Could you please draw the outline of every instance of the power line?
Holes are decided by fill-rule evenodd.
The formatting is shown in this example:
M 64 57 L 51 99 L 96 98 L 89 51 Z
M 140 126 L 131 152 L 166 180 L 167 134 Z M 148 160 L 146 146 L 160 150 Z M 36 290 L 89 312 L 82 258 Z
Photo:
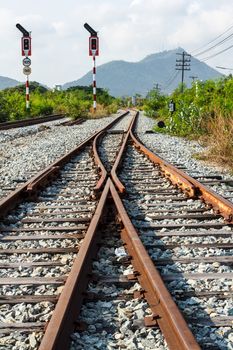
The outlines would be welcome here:
M 224 67 L 220 66 L 216 66 L 216 68 L 227 70 L 233 70 L 233 68 Z
M 231 34 L 219 42 L 209 48 L 207 48 L 207 49 L 200 52 L 193 56 L 197 57 L 204 54 L 204 53 L 208 53 L 207 52 L 212 50 L 218 46 L 221 45 L 227 41 L 231 39 L 232 39 L 233 35 L 233 33 L 231 33 Z
M 192 54 L 197 51 L 198 51 L 211 44 L 215 41 L 221 37 L 233 28 L 233 26 L 232 24 L 229 28 L 215 38 L 210 41 L 207 43 L 196 49 L 191 52 L 191 54 Z
M 169 79 L 167 84 L 165 85 L 164 90 L 166 90 L 174 81 L 177 77 L 179 73 L 178 70 L 177 73 L 176 71 L 170 79 Z
M 227 51 L 232 48 L 233 48 L 233 45 L 230 46 L 224 49 L 219 52 L 216 53 L 212 55 L 202 59 L 202 61 L 206 61 L 219 55 L 222 53 L 226 52 Z

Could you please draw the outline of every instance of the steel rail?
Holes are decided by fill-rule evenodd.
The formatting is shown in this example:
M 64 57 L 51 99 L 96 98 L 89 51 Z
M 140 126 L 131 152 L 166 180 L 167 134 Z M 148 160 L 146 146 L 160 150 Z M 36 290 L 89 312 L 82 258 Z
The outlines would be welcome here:
M 45 186 L 53 177 L 57 176 L 59 172 L 60 167 L 64 165 L 84 147 L 88 144 L 102 131 L 106 130 L 114 125 L 116 122 L 130 112 L 126 111 L 117 118 L 101 130 L 96 132 L 85 140 L 80 144 L 69 152 L 48 166 L 37 174 L 32 178 L 30 179 L 24 184 L 17 189 L 13 191 L 7 196 L 0 201 L 0 217 L 3 217 L 12 209 L 25 198 L 35 196 L 38 190 Z
M 127 142 L 131 139 L 137 148 L 143 151 L 142 152 L 146 154 L 153 163 L 160 166 L 162 171 L 163 171 L 165 176 L 175 185 L 176 185 L 190 197 L 195 197 L 195 189 L 194 185 L 183 176 L 183 175 L 176 171 L 176 168 L 171 165 L 145 148 L 142 144 L 140 144 L 134 136 L 132 132 L 132 128 L 133 128 L 136 122 L 139 112 L 136 112 L 135 116 L 131 123 L 130 128 L 123 143 L 112 169 L 111 174 L 112 179 L 118 189 L 121 193 L 125 193 L 125 187 L 119 179 L 117 175 L 117 170 L 122 159 L 122 155 L 125 151 Z
M 108 179 L 101 196 L 95 213 L 76 258 L 73 266 L 46 329 L 44 336 L 40 345 L 39 350 L 63 350 L 68 349 L 70 338 L 70 333 L 74 330 L 76 321 L 81 307 L 84 296 L 84 292 L 87 286 L 91 270 L 92 260 L 95 256 L 98 249 L 97 245 L 101 237 L 101 231 L 97 230 L 105 211 L 105 206 L 110 192 L 118 212 L 119 218 L 125 228 L 121 231 L 122 238 L 126 245 L 128 252 L 132 258 L 132 263 L 136 272 L 138 272 L 136 276 L 144 291 L 144 295 L 150 306 L 153 314 L 148 322 L 159 325 L 165 336 L 170 349 L 191 350 L 201 350 L 193 336 L 177 307 L 163 283 L 160 276 L 137 234 L 127 214 L 119 196 L 110 178 Z
M 95 138 L 93 143 L 93 147 L 94 159 L 95 163 L 98 167 L 100 169 L 101 175 L 101 176 L 94 190 L 97 192 L 99 192 L 103 186 L 106 181 L 108 173 L 105 168 L 101 159 L 98 153 L 97 146 L 100 141 L 103 137 L 106 131 L 101 131 Z M 131 126 L 132 120 L 127 131 L 126 138 L 129 136 L 127 136 L 128 134 Z M 125 115 L 122 116 L 122 117 L 123 118 Z M 129 113 L 128 111 L 127 115 Z M 119 118 L 118 121 L 119 123 Z M 124 144 L 124 141 L 123 142 Z
M 97 244 L 100 237 L 100 230 L 98 233 L 97 229 L 103 215 L 105 206 L 109 192 L 110 180 L 108 180 L 105 186 L 101 196 L 96 210 L 79 251 L 76 257 L 66 282 L 51 317 L 38 350 L 63 350 L 68 349 L 70 339 L 70 335 L 74 329 L 75 322 L 83 301 L 85 291 L 89 280 L 88 275 L 91 271 L 92 264 L 92 260 L 95 256 L 97 251 Z
M 182 315 L 166 287 L 158 271 L 154 265 L 138 235 L 136 230 L 131 222 L 122 202 L 112 182 L 110 184 L 110 191 L 118 212 L 120 220 L 125 228 L 121 232 L 121 236 L 126 245 L 129 254 L 132 258 L 131 262 L 135 270 L 135 275 L 143 289 L 143 295 L 146 299 L 152 311 L 152 316 L 144 321 L 150 325 L 158 325 L 163 333 L 170 349 L 178 350 L 200 350 L 200 348 Z
M 102 137 L 104 133 L 105 132 L 100 132 L 95 138 L 93 142 L 93 147 L 94 161 L 96 165 L 100 170 L 100 174 L 101 174 L 99 181 L 98 180 L 97 184 L 94 189 L 95 192 L 99 192 L 104 184 L 107 178 L 107 172 L 99 156 L 97 148 L 97 144 L 98 142 Z
M 130 135 L 136 147 L 144 153 L 153 161 L 153 159 L 157 159 L 161 166 L 164 164 L 163 168 L 165 175 L 168 171 L 168 175 L 171 180 L 172 176 L 172 172 L 170 176 L 169 175 L 170 171 L 175 172 L 181 180 L 184 179 L 192 186 L 188 194 L 189 196 L 194 197 L 201 199 L 208 204 L 209 204 L 228 221 L 233 224 L 233 203 L 229 201 L 206 186 L 190 176 L 181 170 L 176 168 L 161 158 L 157 155 L 156 155 L 148 149 L 146 147 L 142 142 L 137 139 L 131 129 Z M 135 118 L 135 122 L 132 128 L 132 130 L 135 126 L 136 120 Z
M 4 122 L 0 123 L 0 130 L 6 130 L 14 128 L 22 127 L 27 126 L 48 122 L 65 118 L 67 116 L 64 114 L 53 114 L 55 115 L 50 115 L 32 118 L 15 121 Z
M 111 177 L 113 181 L 117 187 L 121 194 L 125 192 L 125 187 L 120 180 L 117 175 L 117 170 L 119 167 L 122 160 L 122 156 L 126 148 L 127 143 L 129 139 L 130 133 L 132 126 L 135 122 L 135 120 L 137 116 L 137 112 L 135 112 L 135 114 L 130 124 L 126 135 L 120 149 L 113 166 L 111 170 Z

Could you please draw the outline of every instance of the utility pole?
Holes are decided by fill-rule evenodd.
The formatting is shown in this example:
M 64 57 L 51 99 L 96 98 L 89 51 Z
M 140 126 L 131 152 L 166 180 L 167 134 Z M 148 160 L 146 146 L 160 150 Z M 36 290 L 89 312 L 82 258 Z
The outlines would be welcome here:
M 175 53 L 182 56 L 181 59 L 176 59 L 176 70 L 180 70 L 182 71 L 182 75 L 181 82 L 182 83 L 181 87 L 181 91 L 183 94 L 184 80 L 184 71 L 190 71 L 190 69 L 191 55 L 188 54 L 183 51 L 182 53 Z
M 158 83 L 157 82 L 154 86 L 155 89 L 159 94 L 160 90 L 160 84 Z
M 197 77 L 199 76 L 190 76 L 188 77 L 192 79 L 192 83 L 194 83 L 195 79 L 199 78 Z

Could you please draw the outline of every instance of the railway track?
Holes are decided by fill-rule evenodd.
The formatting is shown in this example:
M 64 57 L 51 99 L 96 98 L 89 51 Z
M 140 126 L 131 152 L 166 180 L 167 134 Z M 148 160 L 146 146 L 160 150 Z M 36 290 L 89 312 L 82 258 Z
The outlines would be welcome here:
M 132 131 L 136 120 L 131 114 L 122 116 L 122 121 L 92 136 L 78 148 L 52 165 L 0 203 L 1 214 L 4 218 L 0 228 L 2 265 L 0 311 L 2 326 L 2 342 L 7 350 L 24 343 L 25 349 L 67 349 L 72 338 L 71 349 L 113 349 L 117 348 L 140 349 L 168 348 L 173 349 L 226 349 L 232 340 L 232 318 L 231 313 L 232 291 L 230 283 L 232 276 L 232 204 L 206 189 L 196 181 L 146 150 L 136 139 Z M 118 194 L 123 193 L 123 202 Z
M 0 123 L 0 130 L 9 130 L 9 129 L 22 127 L 39 124 L 48 122 L 65 118 L 65 115 L 63 114 L 53 114 L 55 115 L 50 115 L 38 117 L 30 118 L 21 120 L 5 122 Z
M 97 199 L 95 199 L 95 188 L 98 178 L 98 170 L 91 156 L 91 142 L 94 136 L 56 162 L 2 200 L 0 206 L 3 219 L 0 226 L 1 238 L 1 306 L 1 320 L 7 321 L 1 323 L 3 337 L 2 341 L 5 346 L 11 349 L 12 345 L 21 346 L 25 343 L 28 348 L 36 348 L 40 342 L 45 326 L 58 299 L 58 295 L 69 274 L 74 258 L 78 251 L 97 205 Z M 43 185 L 49 181 L 49 177 L 54 177 L 54 181 L 43 190 Z M 21 204 L 7 216 L 9 208 L 14 207 L 16 203 Z M 20 203 L 24 196 L 30 200 Z M 55 178 L 59 171 L 59 177 Z
M 83 140 L 93 133 L 93 128 L 96 128 L 97 123 L 90 120 L 79 119 L 75 121 L 71 121 L 66 118 L 57 122 L 55 121 L 43 124 L 39 126 L 32 126 L 6 131 L 0 131 L 0 166 L 1 170 L 0 179 L 0 200 L 34 176 L 46 166 L 73 148 Z M 110 122 L 105 119 L 100 121 L 100 127 Z M 84 125 L 77 125 L 85 121 Z
M 145 134 L 141 132 L 141 125 L 140 121 L 144 118 L 139 118 L 137 122 L 137 127 L 135 133 L 139 139 L 143 142 L 147 148 L 154 152 L 161 157 L 166 160 L 177 168 L 182 170 L 189 175 L 211 189 L 230 201 L 233 202 L 233 179 L 228 175 L 220 174 L 216 167 L 216 171 L 207 169 L 204 164 L 201 166 L 196 167 L 196 162 L 187 151 L 184 156 L 181 149 L 177 148 L 177 141 L 175 137 L 171 140 L 170 148 L 171 146 L 177 152 L 170 152 L 169 149 L 167 140 L 163 138 L 159 139 L 152 133 L 147 133 Z M 191 158 L 188 162 L 186 158 Z M 183 148 L 185 148 L 185 143 Z

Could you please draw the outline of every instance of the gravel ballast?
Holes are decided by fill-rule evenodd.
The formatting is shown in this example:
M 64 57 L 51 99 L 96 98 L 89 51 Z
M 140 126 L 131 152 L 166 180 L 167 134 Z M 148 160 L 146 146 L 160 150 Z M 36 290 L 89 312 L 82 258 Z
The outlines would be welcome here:
M 90 119 L 79 125 L 73 126 L 57 126 L 58 122 L 52 122 L 41 125 L 31 126 L 0 132 L 0 166 L 1 170 L 0 179 L 0 198 L 5 197 L 9 192 L 28 180 L 38 172 L 74 148 L 92 134 L 96 131 L 100 130 L 122 113 L 120 110 L 119 113 L 106 118 L 98 119 Z

